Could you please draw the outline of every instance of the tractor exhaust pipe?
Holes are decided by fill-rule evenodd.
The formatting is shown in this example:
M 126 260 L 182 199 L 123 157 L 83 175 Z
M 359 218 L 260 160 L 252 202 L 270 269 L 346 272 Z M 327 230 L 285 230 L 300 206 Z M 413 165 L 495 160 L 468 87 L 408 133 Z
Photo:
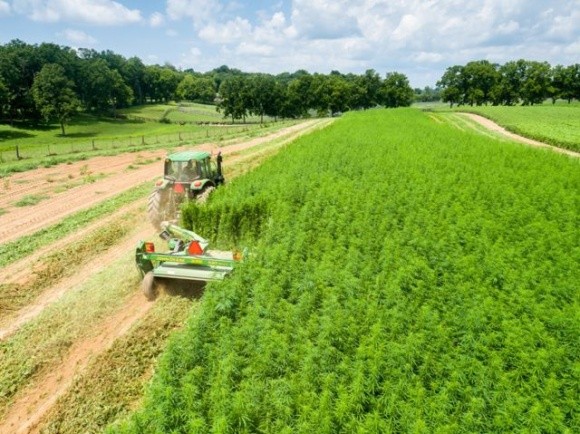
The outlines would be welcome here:
M 223 184 L 225 181 L 222 171 L 222 162 L 223 158 L 220 151 L 217 156 L 216 160 L 217 164 L 217 168 L 216 185 Z

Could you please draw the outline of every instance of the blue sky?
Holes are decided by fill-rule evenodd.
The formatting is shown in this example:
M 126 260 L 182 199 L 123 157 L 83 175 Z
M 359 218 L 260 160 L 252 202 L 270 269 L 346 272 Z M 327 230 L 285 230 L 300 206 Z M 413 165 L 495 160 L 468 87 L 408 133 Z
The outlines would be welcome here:
M 147 64 L 163 64 L 167 62 L 181 69 L 191 68 L 202 73 L 224 64 L 248 72 L 291 72 L 302 69 L 312 72 L 328 73 L 332 70 L 359 74 L 373 68 L 382 75 L 394 71 L 406 74 L 413 87 L 434 86 L 447 67 L 482 59 L 500 63 L 520 59 L 548 61 L 553 65 L 580 63 L 580 0 L 357 0 L 276 0 L 272 1 L 218 0 L 0 0 L 0 45 L 17 38 L 32 44 L 48 42 L 75 48 L 107 49 L 127 57 L 137 56 Z

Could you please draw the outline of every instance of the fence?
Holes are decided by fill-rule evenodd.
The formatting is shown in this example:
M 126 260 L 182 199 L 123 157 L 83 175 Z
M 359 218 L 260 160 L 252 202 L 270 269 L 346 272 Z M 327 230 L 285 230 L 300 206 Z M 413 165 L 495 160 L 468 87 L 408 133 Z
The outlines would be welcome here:
M 201 128 L 196 131 L 171 133 L 162 135 L 141 135 L 129 137 L 101 139 L 92 139 L 82 142 L 36 145 L 32 144 L 22 145 L 0 145 L 0 163 L 15 161 L 26 159 L 69 155 L 84 152 L 95 152 L 101 150 L 128 149 L 134 148 L 153 147 L 160 145 L 177 145 L 187 142 L 197 143 L 210 140 L 217 141 L 222 140 L 233 134 L 260 127 L 256 125 L 242 124 L 238 126 L 229 125 Z

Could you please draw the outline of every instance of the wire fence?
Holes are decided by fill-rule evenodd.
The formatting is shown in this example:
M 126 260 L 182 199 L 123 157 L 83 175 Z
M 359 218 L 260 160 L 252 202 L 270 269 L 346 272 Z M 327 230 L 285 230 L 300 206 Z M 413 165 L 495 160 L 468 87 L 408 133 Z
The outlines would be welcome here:
M 89 152 L 104 151 L 108 150 L 153 147 L 161 145 L 172 146 L 188 142 L 195 143 L 206 141 L 218 141 L 226 139 L 230 136 L 241 132 L 253 130 L 260 127 L 246 124 L 237 126 L 230 125 L 226 126 L 215 126 L 204 128 L 194 131 L 155 135 L 139 135 L 127 137 L 117 138 L 89 139 L 85 141 L 44 144 L 6 145 L 0 145 L 0 163 L 11 162 L 26 159 L 60 156 Z

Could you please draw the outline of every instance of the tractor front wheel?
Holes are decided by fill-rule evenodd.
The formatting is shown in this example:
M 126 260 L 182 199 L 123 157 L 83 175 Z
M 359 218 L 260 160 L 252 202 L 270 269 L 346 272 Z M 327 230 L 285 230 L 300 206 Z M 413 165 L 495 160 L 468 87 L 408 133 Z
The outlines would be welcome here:
M 157 297 L 158 294 L 157 287 L 153 273 L 150 271 L 145 274 L 141 285 L 142 291 L 146 298 L 150 301 L 154 301 Z

